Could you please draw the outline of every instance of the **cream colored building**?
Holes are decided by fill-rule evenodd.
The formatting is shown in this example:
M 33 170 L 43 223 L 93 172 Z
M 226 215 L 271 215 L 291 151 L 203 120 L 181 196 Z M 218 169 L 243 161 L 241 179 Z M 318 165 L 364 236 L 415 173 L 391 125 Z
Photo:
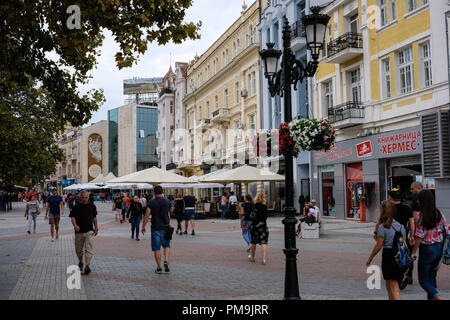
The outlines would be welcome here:
M 186 176 L 195 175 L 201 175 L 210 170 L 213 165 L 218 168 L 236 163 L 249 162 L 250 131 L 258 130 L 260 121 L 259 64 L 259 34 L 256 27 L 260 20 L 259 3 L 255 2 L 249 7 L 244 6 L 240 16 L 218 40 L 205 52 L 191 63 L 187 72 L 187 94 L 183 102 L 186 108 L 186 118 L 187 138 L 185 142 L 186 158 L 186 165 L 182 167 Z
M 109 173 L 108 162 L 108 120 L 103 120 L 82 129 L 80 140 L 80 152 L 78 156 L 80 160 L 81 168 L 81 183 L 87 183 L 96 178 L 99 174 L 103 174 L 105 176 Z

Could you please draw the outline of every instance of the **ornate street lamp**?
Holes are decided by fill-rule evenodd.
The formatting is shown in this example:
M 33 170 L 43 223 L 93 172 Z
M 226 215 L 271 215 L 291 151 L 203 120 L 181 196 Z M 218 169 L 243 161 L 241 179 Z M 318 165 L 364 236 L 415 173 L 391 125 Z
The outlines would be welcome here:
M 287 18 L 283 30 L 283 52 L 273 49 L 274 43 L 267 43 L 268 49 L 262 50 L 260 54 L 264 64 L 265 76 L 268 80 L 270 92 L 273 98 L 277 93 L 280 97 L 284 97 L 284 122 L 289 123 L 292 119 L 291 84 L 296 91 L 298 81 L 302 82 L 307 77 L 313 77 L 317 70 L 320 50 L 323 50 L 324 44 L 326 27 L 330 18 L 328 15 L 320 14 L 320 7 L 311 7 L 311 14 L 301 18 L 306 31 L 306 37 L 307 49 L 311 51 L 312 60 L 305 65 L 302 61 L 297 59 L 293 53 L 291 47 L 291 30 Z M 285 172 L 285 191 L 286 205 L 284 209 L 285 217 L 283 221 L 285 233 L 285 246 L 284 253 L 286 257 L 285 290 L 285 294 L 284 298 L 287 300 L 300 300 L 298 281 L 297 268 L 297 263 L 296 263 L 298 251 L 296 247 L 295 227 L 298 220 L 295 218 L 296 210 L 294 206 L 293 165 L 293 156 L 289 153 L 284 155 L 286 167 Z M 282 56 L 281 68 L 277 72 L 278 60 Z

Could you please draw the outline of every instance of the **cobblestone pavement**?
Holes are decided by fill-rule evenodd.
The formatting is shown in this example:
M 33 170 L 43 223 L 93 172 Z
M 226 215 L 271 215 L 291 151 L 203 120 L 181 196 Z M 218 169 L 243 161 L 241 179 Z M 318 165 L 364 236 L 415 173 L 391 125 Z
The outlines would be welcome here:
M 130 224 L 115 224 L 110 204 L 98 203 L 100 230 L 94 241 L 94 258 L 91 265 L 92 273 L 87 276 L 81 275 L 81 289 L 68 290 L 67 285 L 67 266 L 78 264 L 73 245 L 73 232 L 67 211 L 61 222 L 60 238 L 54 242 L 50 242 L 48 221 L 39 216 L 37 234 L 26 235 L 26 221 L 23 215 L 23 204 L 16 204 L 13 211 L 0 214 L 0 299 L 52 299 L 79 300 L 88 299 L 147 300 L 192 299 L 209 300 L 246 299 L 251 300 L 282 299 L 284 287 L 284 236 L 281 218 L 269 218 L 270 233 L 267 265 L 261 265 L 260 249 L 257 250 L 256 263 L 250 263 L 247 257 L 246 246 L 242 238 L 238 220 L 196 220 L 196 235 L 174 235 L 170 259 L 170 274 L 154 274 L 155 264 L 150 245 L 150 234 L 143 235 L 140 242 L 130 239 Z M 371 237 L 374 225 L 340 220 L 326 220 L 323 234 L 320 239 L 298 239 L 298 272 L 301 298 L 309 300 L 364 299 L 376 300 L 387 299 L 387 294 L 383 282 L 380 290 L 369 290 L 366 285 L 367 277 L 365 263 L 374 243 Z M 439 272 L 437 282 L 443 298 L 450 299 L 450 268 L 443 266 Z M 402 291 L 402 299 L 426 299 L 426 294 L 416 282 L 418 272 L 414 271 L 415 284 Z M 381 265 L 381 254 L 374 259 L 374 264 Z

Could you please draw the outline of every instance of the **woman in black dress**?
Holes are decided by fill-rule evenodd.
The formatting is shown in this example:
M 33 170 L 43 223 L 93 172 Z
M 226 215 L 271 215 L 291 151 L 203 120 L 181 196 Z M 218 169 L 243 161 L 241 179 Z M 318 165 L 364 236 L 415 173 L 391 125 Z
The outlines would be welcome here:
M 251 203 L 252 207 L 256 214 L 253 220 L 250 214 L 251 210 L 247 210 L 246 216 L 243 220 L 251 220 L 252 222 L 250 227 L 252 247 L 251 254 L 249 258 L 251 262 L 255 262 L 256 246 L 258 244 L 260 244 L 262 249 L 262 264 L 266 266 L 267 248 L 269 234 L 269 230 L 267 224 L 267 207 L 265 198 L 264 193 L 261 192 L 257 194 L 255 200 L 255 204 Z
M 174 202 L 174 209 L 178 225 L 176 231 L 177 234 L 182 235 L 182 231 L 181 222 L 183 221 L 184 213 L 184 201 L 181 193 L 180 193 L 176 195 L 178 196 L 177 197 Z

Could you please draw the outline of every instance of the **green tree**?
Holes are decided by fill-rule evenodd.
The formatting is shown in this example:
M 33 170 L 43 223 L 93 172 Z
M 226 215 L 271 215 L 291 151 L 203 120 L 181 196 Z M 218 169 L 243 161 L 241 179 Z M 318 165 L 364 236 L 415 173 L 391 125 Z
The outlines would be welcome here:
M 43 161 L 57 157 L 54 144 L 45 139 L 39 141 L 30 128 L 24 126 L 26 117 L 34 115 L 33 123 L 35 132 L 47 133 L 47 137 L 52 138 L 68 123 L 76 127 L 87 124 L 93 114 L 105 100 L 101 90 L 93 89 L 85 95 L 81 95 L 78 90 L 79 86 L 87 84 L 90 78 L 89 72 L 95 68 L 97 63 L 96 59 L 104 39 L 104 31 L 109 30 L 121 49 L 115 55 L 116 64 L 119 69 L 132 66 L 147 50 L 149 41 L 162 45 L 172 42 L 178 44 L 187 39 L 198 39 L 201 23 L 184 22 L 185 12 L 192 4 L 192 0 L 87 0 L 78 2 L 62 0 L 58 1 L 46 0 L 25 1 L 1 0 L 0 5 L 0 98 L 0 113 L 2 124 L 0 139 L 0 178 L 17 179 L 24 174 L 30 178 L 38 180 L 49 174 L 48 168 L 40 168 L 39 163 L 51 166 L 54 161 Z M 46 154 L 38 153 L 42 157 L 33 168 L 36 153 L 28 160 L 29 151 L 34 150 L 31 142 L 41 147 Z M 36 100 L 47 103 L 44 114 L 29 103 L 25 104 L 20 108 L 17 104 Z M 3 169 L 14 166 L 18 159 L 22 159 L 21 174 L 17 176 Z M 10 155 L 4 155 L 11 150 L 12 145 L 16 148 Z M 72 5 L 76 5 L 80 10 L 79 16 Z M 16 104 L 15 110 L 11 109 L 10 103 Z M 32 170 L 24 169 L 29 164 Z M 23 130 L 23 132 L 7 131 L 12 130 Z M 22 155 L 13 159 L 12 155 Z M 44 126 L 50 122 L 53 126 Z M 79 28 L 75 23 L 79 20 Z

